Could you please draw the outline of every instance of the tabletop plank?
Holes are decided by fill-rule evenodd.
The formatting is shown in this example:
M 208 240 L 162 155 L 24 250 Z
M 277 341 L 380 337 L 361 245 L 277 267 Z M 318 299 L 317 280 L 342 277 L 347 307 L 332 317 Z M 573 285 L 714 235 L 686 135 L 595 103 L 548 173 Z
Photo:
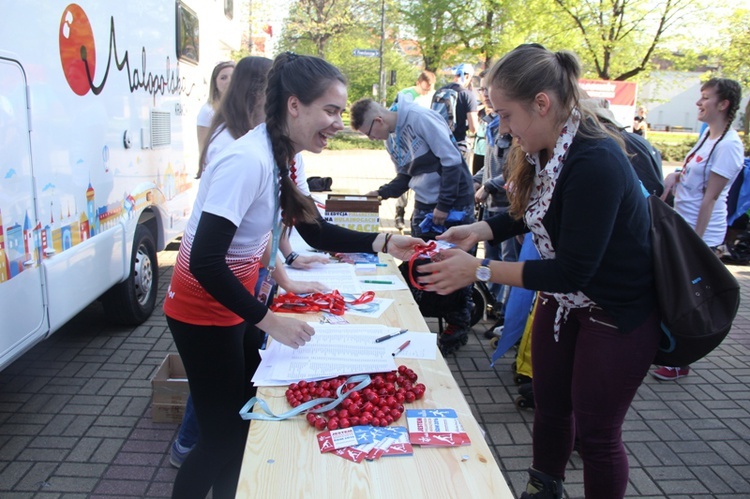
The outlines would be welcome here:
M 303 416 L 280 422 L 251 421 L 237 492 L 237 498 L 405 498 L 454 498 L 458 497 L 509 498 L 513 496 L 485 440 L 482 432 L 442 355 L 438 350 L 436 360 L 403 359 L 396 362 L 413 369 L 427 388 L 423 398 L 405 406 L 409 408 L 454 408 L 471 440 L 471 445 L 452 448 L 422 448 L 414 445 L 414 456 L 388 457 L 369 462 L 354 463 L 332 454 L 321 454 L 315 440 L 316 430 L 307 424 Z M 430 331 L 409 290 L 376 293 L 381 297 L 394 299 L 394 303 L 376 320 L 362 316 L 346 315 L 350 323 L 375 323 L 424 332 Z M 257 396 L 266 401 L 275 414 L 290 410 L 285 397 L 286 387 L 260 387 Z M 400 274 L 392 258 L 381 253 L 381 261 L 388 263 L 388 267 L 378 267 L 378 274 Z M 319 321 L 319 314 L 294 314 L 299 320 Z M 394 425 L 406 426 L 404 415 Z

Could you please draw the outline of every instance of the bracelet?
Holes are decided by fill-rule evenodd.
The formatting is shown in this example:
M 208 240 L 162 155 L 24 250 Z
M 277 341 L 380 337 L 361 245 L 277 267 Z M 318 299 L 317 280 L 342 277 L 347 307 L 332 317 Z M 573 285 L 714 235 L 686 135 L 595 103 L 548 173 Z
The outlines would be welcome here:
M 295 252 L 293 251 L 289 253 L 289 254 L 285 259 L 285 263 L 287 266 L 291 266 L 296 259 L 297 259 L 299 255 Z
M 392 234 L 388 233 L 386 233 L 384 242 L 381 252 L 387 254 L 388 252 L 388 243 L 390 239 L 392 236 Z

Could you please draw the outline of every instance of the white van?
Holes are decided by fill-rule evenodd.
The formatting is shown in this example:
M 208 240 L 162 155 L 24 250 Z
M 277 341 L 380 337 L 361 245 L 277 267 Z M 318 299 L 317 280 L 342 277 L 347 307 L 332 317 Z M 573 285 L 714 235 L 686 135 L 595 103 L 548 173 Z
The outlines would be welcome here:
M 158 282 L 157 253 L 181 233 L 189 216 L 197 186 L 197 162 L 196 115 L 208 96 L 208 82 L 215 63 L 229 59 L 231 50 L 239 48 L 243 21 L 232 0 L 142 0 L 117 2 L 96 0 L 28 2 L 1 0 L 2 24 L 0 31 L 0 369 L 60 327 L 90 303 L 100 298 L 109 318 L 120 323 L 134 325 L 145 321 L 154 309 Z

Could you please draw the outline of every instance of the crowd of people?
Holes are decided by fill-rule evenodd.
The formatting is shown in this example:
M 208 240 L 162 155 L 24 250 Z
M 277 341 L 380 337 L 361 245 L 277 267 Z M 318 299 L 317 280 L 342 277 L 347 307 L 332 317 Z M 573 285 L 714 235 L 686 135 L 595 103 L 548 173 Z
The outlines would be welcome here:
M 639 112 L 630 131 L 613 117 L 606 101 L 586 98 L 578 83 L 583 71 L 575 53 L 551 51 L 538 44 L 521 44 L 475 78 L 473 65 L 463 63 L 454 69 L 454 81 L 435 91 L 436 75 L 426 71 L 387 108 L 371 99 L 359 99 L 350 108 L 351 128 L 384 143 L 396 170 L 393 180 L 369 193 L 385 200 L 415 191 L 409 235 L 350 231 L 323 221 L 309 195 L 301 152 L 319 153 L 344 126 L 342 116 L 349 107 L 346 79 L 338 69 L 320 58 L 284 52 L 273 61 L 255 56 L 217 66 L 210 80 L 211 96 L 198 121 L 200 187 L 181 245 L 164 310 L 190 384 L 191 398 L 181 432 L 172 449 L 173 464 L 179 468 L 172 497 L 234 497 L 249 423 L 239 418 L 239 409 L 255 392 L 250 380 L 259 363 L 258 350 L 266 335 L 292 348 L 302 348 L 315 333 L 310 324 L 274 313 L 258 297 L 260 282 L 273 278 L 286 289 L 301 292 L 322 290 L 319 282 L 289 282 L 284 265 L 306 266 L 316 262 L 293 252 L 286 236 L 293 227 L 311 246 L 325 251 L 382 252 L 406 261 L 426 238 L 455 244 L 421 267 L 420 283 L 428 293 L 461 295 L 460 305 L 444 314 L 448 324 L 437 342 L 445 355 L 466 341 L 472 306 L 471 289 L 476 280 L 487 283 L 501 306 L 511 286 L 537 291 L 536 308 L 531 329 L 534 397 L 533 456 L 524 498 L 562 498 L 566 466 L 576 443 L 583 462 L 585 497 L 623 498 L 628 482 L 628 461 L 621 434 L 625 416 L 656 355 L 662 331 L 654 287 L 647 195 L 674 196 L 674 206 L 711 248 L 725 242 L 728 190 L 743 165 L 742 143 L 732 126 L 742 94 L 738 82 L 716 77 L 701 86 L 698 119 L 708 125 L 678 171 L 662 178 L 660 154 L 646 141 L 646 112 Z M 542 259 L 517 262 L 520 237 L 529 232 Z M 455 96 L 451 124 L 431 105 L 438 94 Z M 658 367 L 652 374 L 660 380 L 675 380 L 689 373 L 686 367 Z M 475 257 L 480 242 L 484 245 L 484 258 Z M 474 218 L 481 204 L 481 220 Z

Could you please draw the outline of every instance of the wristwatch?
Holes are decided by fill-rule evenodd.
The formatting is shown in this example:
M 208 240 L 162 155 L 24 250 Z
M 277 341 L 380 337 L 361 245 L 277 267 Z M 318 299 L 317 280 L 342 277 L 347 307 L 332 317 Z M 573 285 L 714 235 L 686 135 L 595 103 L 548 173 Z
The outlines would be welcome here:
M 300 256 L 296 252 L 292 251 L 292 253 L 291 251 L 287 257 L 286 256 L 285 263 L 286 265 L 291 266 L 296 259 Z
M 486 282 L 490 281 L 491 277 L 491 268 L 489 267 L 490 259 L 486 258 L 485 257 L 475 271 L 475 275 L 478 281 Z

